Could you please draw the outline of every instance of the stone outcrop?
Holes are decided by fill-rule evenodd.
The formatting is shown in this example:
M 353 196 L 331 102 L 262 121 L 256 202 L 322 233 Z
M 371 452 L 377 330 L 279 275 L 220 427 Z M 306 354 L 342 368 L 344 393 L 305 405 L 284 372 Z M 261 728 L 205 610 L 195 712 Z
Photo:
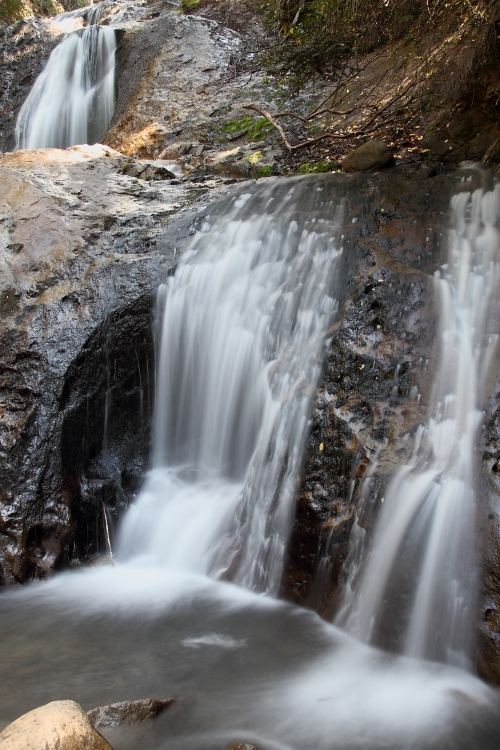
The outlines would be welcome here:
M 122 173 L 127 158 L 104 146 L 22 152 L 0 156 L 0 262 L 1 266 L 0 461 L 0 584 L 7 584 L 45 576 L 57 567 L 76 563 L 106 549 L 103 528 L 103 503 L 117 511 L 126 506 L 139 486 L 147 459 L 154 370 L 152 312 L 159 271 L 175 264 L 175 256 L 165 257 L 156 242 L 174 214 L 206 193 L 207 187 L 169 180 L 142 181 Z
M 110 745 L 92 726 L 85 712 L 76 702 L 69 700 L 52 702 L 28 712 L 7 726 L 0 734 L 0 750 L 83 750 L 112 750 Z
M 394 164 L 394 158 L 391 150 L 382 140 L 372 139 L 352 151 L 342 160 L 341 164 L 343 172 L 357 172 L 383 168 Z
M 198 16 L 183 16 L 160 4 L 154 5 L 157 17 L 151 20 L 117 27 L 119 42 L 117 57 L 117 100 L 115 113 L 105 139 L 106 143 L 131 157 L 176 159 L 188 171 L 208 172 L 233 177 L 247 177 L 263 166 L 271 164 L 280 154 L 279 137 L 266 120 L 242 109 L 243 105 L 256 101 L 268 102 L 272 91 L 263 83 L 261 71 L 255 71 L 255 54 L 261 42 L 259 34 L 247 28 L 244 35 L 211 19 Z
M 434 373 L 427 365 L 437 353 L 434 340 L 439 316 L 433 274 L 445 260 L 449 199 L 460 179 L 460 172 L 435 176 L 435 169 L 413 173 L 391 170 L 356 180 L 356 191 L 348 193 L 344 254 L 348 277 L 339 320 L 328 341 L 323 374 L 313 408 L 311 427 L 287 565 L 283 580 L 283 594 L 294 602 L 315 609 L 330 620 L 337 613 L 349 571 L 349 550 L 355 527 L 371 531 L 389 478 L 411 455 L 416 428 L 426 420 Z M 500 685 L 500 382 L 493 377 L 489 385 L 490 398 L 485 405 L 485 427 L 478 441 L 478 514 L 482 540 L 481 545 L 483 589 L 479 597 L 479 628 L 478 671 L 489 681 Z M 385 647 L 398 651 L 398 633 L 394 622 L 384 623 Z
M 174 699 L 163 700 L 151 699 L 142 699 L 144 700 L 126 701 L 110 704 L 93 709 L 87 712 L 88 717 L 92 725 L 96 729 L 110 727 L 129 726 L 153 719 L 178 701 Z

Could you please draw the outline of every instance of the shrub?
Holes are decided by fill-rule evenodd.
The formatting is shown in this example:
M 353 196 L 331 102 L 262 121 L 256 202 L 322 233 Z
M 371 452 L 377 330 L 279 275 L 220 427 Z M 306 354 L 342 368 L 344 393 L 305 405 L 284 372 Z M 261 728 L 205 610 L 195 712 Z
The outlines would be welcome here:
M 336 162 L 319 162 L 315 165 L 311 165 L 308 161 L 298 167 L 295 174 L 299 175 L 317 173 L 323 173 L 336 170 L 340 168 L 340 165 Z
M 259 169 L 257 173 L 257 177 L 268 177 L 273 176 L 275 170 L 273 165 L 267 165 L 267 166 L 263 166 Z
M 200 4 L 200 0 L 180 0 L 180 8 L 183 13 L 189 14 L 197 10 Z
M 8 25 L 24 17 L 24 6 L 22 0 L 0 0 L 0 21 Z
M 442 37 L 459 30 L 470 32 L 477 54 L 482 54 L 480 37 L 491 38 L 495 31 L 494 24 L 498 21 L 500 4 L 499 0 L 436 0 L 430 2 L 413 0 L 321 0 L 265 0 L 260 6 L 266 25 L 280 37 L 280 42 L 264 53 L 263 60 L 270 74 L 277 76 L 287 84 L 293 94 L 316 75 L 336 81 L 352 56 L 366 54 L 388 42 L 415 39 L 422 50 L 433 33 Z

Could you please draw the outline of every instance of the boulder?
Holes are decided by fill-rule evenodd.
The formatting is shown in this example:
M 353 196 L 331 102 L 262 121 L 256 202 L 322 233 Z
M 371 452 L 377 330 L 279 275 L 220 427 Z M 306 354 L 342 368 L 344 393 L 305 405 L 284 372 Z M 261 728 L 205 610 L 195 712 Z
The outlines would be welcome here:
M 384 142 L 377 139 L 372 139 L 361 146 L 355 149 L 343 159 L 341 164 L 343 172 L 355 172 L 381 168 L 394 165 L 394 159 L 391 149 Z
M 69 700 L 51 702 L 25 714 L 7 726 L 0 734 L 0 750 L 111 750 L 111 746 L 92 726 L 87 715 L 78 703 Z
M 127 701 L 119 702 L 95 708 L 88 712 L 87 715 L 93 727 L 97 729 L 102 728 L 134 725 L 155 717 L 173 704 L 177 702 L 175 699 L 159 700 L 153 699 L 143 699 L 145 700 Z
M 248 178 L 251 171 L 251 164 L 244 158 L 244 151 L 240 146 L 235 148 L 212 154 L 206 157 L 207 172 L 220 176 L 240 178 Z

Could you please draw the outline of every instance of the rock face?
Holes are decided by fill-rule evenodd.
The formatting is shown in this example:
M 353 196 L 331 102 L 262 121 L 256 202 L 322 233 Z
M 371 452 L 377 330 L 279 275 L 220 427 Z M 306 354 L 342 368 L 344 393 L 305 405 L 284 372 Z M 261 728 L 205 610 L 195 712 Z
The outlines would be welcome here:
M 324 370 L 312 416 L 312 423 L 284 585 L 285 595 L 298 603 L 315 608 L 330 619 L 336 611 L 343 592 L 350 533 L 355 521 L 365 528 L 372 526 L 381 490 L 390 475 L 411 456 L 415 428 L 424 421 L 433 376 L 425 366 L 433 351 L 438 312 L 433 273 L 444 262 L 441 241 L 446 232 L 449 198 L 459 179 L 456 175 L 428 177 L 428 169 L 407 173 L 396 169 L 371 176 L 355 179 L 347 196 L 344 257 L 346 282 L 340 317 L 328 342 Z M 375 504 L 369 516 L 356 517 L 366 471 L 373 472 L 372 485 Z
M 142 700 L 126 701 L 110 704 L 93 709 L 86 713 L 94 729 L 109 727 L 128 726 L 140 723 L 154 718 L 173 704 L 177 702 L 175 699 L 164 700 L 148 699 Z
M 115 114 L 105 139 L 106 143 L 131 157 L 176 159 L 189 171 L 201 171 L 241 178 L 272 162 L 281 149 L 276 149 L 279 137 L 266 120 L 250 113 L 241 106 L 256 101 L 269 102 L 272 91 L 263 83 L 261 71 L 255 71 L 255 55 L 261 41 L 259 35 L 248 29 L 244 35 L 225 27 L 213 20 L 197 16 L 182 16 L 158 3 L 155 19 L 117 27 L 119 42 L 117 57 L 117 98 Z
M 394 159 L 391 149 L 383 142 L 377 139 L 373 139 L 355 149 L 342 160 L 341 164 L 343 172 L 353 172 L 366 171 L 372 169 L 379 169 L 394 164 Z
M 356 182 L 357 188 L 347 196 L 346 245 L 344 252 L 348 278 L 339 321 L 329 338 L 323 375 L 313 408 L 311 429 L 283 587 L 284 595 L 299 604 L 316 609 L 329 620 L 338 612 L 349 570 L 350 539 L 356 527 L 371 530 L 389 477 L 410 457 L 416 427 L 425 421 L 434 372 L 426 366 L 433 356 L 439 311 L 433 275 L 445 260 L 445 236 L 449 225 L 448 206 L 450 196 L 457 187 L 459 173 L 429 177 L 435 171 L 405 174 L 398 170 L 389 170 Z M 480 594 L 478 670 L 486 680 L 500 685 L 500 381 L 493 379 L 488 388 L 492 396 L 485 405 L 485 427 L 478 439 L 478 491 L 483 590 Z M 398 651 L 398 633 L 393 622 L 386 622 L 384 646 Z M 368 504 L 362 493 L 369 491 Z
M 0 409 L 0 584 L 7 584 L 45 576 L 59 566 L 74 564 L 106 549 L 103 526 L 102 503 L 117 510 L 126 506 L 138 488 L 147 462 L 154 371 L 152 313 L 159 271 L 173 266 L 176 258 L 163 256 L 156 244 L 170 217 L 205 193 L 208 187 L 174 184 L 168 180 L 146 182 L 123 174 L 126 158 L 104 146 L 53 150 L 24 151 L 0 157 L 0 264 L 2 269 L 0 295 L 1 318 Z
M 110 745 L 106 741 L 92 726 L 87 716 L 81 707 L 74 701 L 67 700 L 52 702 L 29 712 L 7 726 L 0 734 L 0 749 L 5 750 L 83 750 L 112 750 Z

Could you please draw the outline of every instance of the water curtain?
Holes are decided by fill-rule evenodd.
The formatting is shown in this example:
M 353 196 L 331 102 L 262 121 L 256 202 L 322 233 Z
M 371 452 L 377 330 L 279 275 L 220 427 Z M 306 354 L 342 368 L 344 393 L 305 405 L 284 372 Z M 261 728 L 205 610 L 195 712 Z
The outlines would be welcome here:
M 490 362 L 497 340 L 500 238 L 498 228 L 500 190 L 463 191 L 452 197 L 454 225 L 449 237 L 448 261 L 436 276 L 436 284 L 441 300 L 439 365 L 436 372 L 430 419 L 417 433 L 413 459 L 397 472 L 386 491 L 368 555 L 365 546 L 359 545 L 360 559 L 352 561 L 347 590 L 354 594 L 339 615 L 336 621 L 360 639 L 393 647 L 405 654 L 471 668 L 474 649 L 473 637 L 478 583 L 476 504 L 474 489 L 474 460 L 478 429 L 482 416 L 480 409 Z
M 141 497 L 124 520 L 120 550 L 128 555 L 151 554 L 167 565 L 230 578 L 244 587 L 278 593 L 293 512 L 310 407 L 321 368 L 324 340 L 338 306 L 334 298 L 336 261 L 340 254 L 340 207 L 337 200 L 325 198 L 321 179 L 308 178 L 291 181 L 270 180 L 225 201 L 205 216 L 174 274 L 160 289 L 158 303 L 161 330 L 159 340 L 157 396 L 153 436 L 154 467 Z
M 31 148 L 65 148 L 72 145 L 98 142 L 106 132 L 114 110 L 114 90 L 116 42 L 114 29 L 107 26 L 92 25 L 69 34 L 52 52 L 46 66 L 35 82 L 19 113 L 16 125 L 16 149 Z M 100 16 L 100 5 L 87 12 L 87 22 L 96 24 Z

